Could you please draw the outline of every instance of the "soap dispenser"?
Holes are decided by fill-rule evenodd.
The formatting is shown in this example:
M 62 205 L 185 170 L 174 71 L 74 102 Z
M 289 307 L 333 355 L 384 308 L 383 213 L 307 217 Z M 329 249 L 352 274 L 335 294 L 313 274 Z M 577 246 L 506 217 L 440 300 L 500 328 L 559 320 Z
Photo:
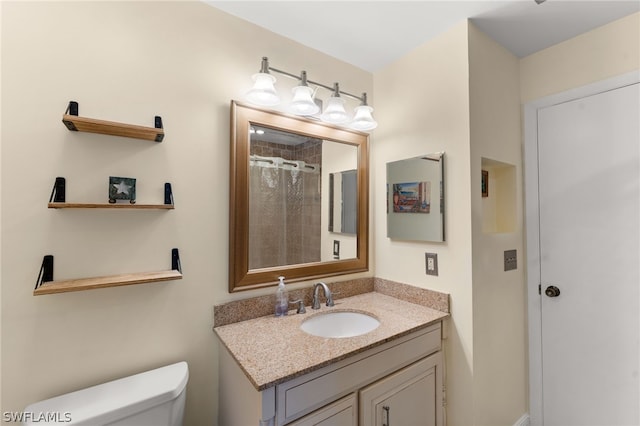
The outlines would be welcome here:
M 278 317 L 284 316 L 288 314 L 288 307 L 289 303 L 288 298 L 288 293 L 285 286 L 284 280 L 284 276 L 279 276 L 279 284 L 276 293 L 275 311 L 275 315 Z

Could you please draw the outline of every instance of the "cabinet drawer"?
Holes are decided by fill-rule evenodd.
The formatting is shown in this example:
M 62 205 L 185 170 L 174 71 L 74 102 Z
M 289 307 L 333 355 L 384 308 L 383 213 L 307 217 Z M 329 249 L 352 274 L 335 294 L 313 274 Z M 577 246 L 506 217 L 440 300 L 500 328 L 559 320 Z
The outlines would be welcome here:
M 439 323 L 428 328 L 392 341 L 354 356 L 277 386 L 276 392 L 277 408 L 277 425 L 283 425 L 304 415 L 399 369 L 431 354 L 439 350 L 441 346 L 441 329 Z
M 289 424 L 289 426 L 358 426 L 358 415 L 356 395 L 352 393 L 346 397 L 317 410 L 301 419 Z

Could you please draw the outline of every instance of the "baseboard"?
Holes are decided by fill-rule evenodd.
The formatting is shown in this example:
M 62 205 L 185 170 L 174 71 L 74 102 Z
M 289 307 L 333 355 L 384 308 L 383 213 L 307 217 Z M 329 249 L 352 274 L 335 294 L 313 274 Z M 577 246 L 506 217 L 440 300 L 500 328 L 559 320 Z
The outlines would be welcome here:
M 525 414 L 520 418 L 518 419 L 514 425 L 515 426 L 530 426 L 530 421 L 529 414 Z

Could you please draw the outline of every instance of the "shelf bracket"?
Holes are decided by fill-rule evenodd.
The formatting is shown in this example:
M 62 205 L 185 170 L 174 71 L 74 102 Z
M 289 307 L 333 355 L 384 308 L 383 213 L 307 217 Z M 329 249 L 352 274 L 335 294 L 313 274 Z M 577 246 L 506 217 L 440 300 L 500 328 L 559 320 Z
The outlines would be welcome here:
M 65 113 L 66 114 L 77 116 L 79 115 L 79 106 L 78 102 L 74 101 L 70 101 L 67 109 Z
M 43 260 L 37 280 L 35 288 L 36 289 L 42 285 L 43 283 L 53 281 L 53 275 L 54 259 L 53 255 L 45 255 Z
M 182 273 L 182 271 L 179 254 L 179 250 L 177 248 L 173 248 L 172 251 L 172 270 L 176 270 Z
M 78 116 L 79 112 L 79 106 L 78 102 L 74 101 L 70 101 L 66 111 L 65 110 L 65 114 L 76 116 Z M 78 131 L 78 130 L 75 125 L 72 121 L 64 120 L 63 121 L 63 122 L 68 129 L 72 131 Z
M 52 191 L 49 201 L 50 202 L 62 203 L 66 202 L 66 181 L 64 177 L 56 177 Z
M 158 129 L 163 129 L 163 127 L 162 118 L 159 116 L 155 116 L 154 123 L 155 128 Z M 164 137 L 164 132 L 156 134 L 155 142 L 162 142 L 162 141 Z
M 167 205 L 174 205 L 173 193 L 172 192 L 172 187 L 170 183 L 165 183 L 164 190 L 164 204 Z

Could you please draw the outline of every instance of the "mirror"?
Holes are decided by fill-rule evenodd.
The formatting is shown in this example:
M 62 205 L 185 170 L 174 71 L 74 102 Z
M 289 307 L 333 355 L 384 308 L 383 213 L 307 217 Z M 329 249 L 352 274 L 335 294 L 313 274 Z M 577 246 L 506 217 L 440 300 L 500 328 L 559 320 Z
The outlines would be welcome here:
M 355 169 L 334 173 L 329 173 L 329 232 L 347 234 L 356 234 L 357 214 L 357 172 Z
M 317 121 L 259 108 L 233 101 L 231 105 L 230 242 L 230 292 L 276 285 L 278 276 L 284 276 L 287 282 L 364 271 L 368 270 L 368 138 L 366 134 L 330 126 Z M 336 198 L 331 196 L 331 180 L 334 184 L 338 174 L 341 180 L 345 171 L 352 171 L 352 198 L 346 202 L 353 204 L 353 234 L 330 231 L 330 205 L 336 206 Z
M 393 162 L 387 163 L 387 237 L 392 239 L 437 242 L 445 242 L 444 224 L 444 152 L 439 152 Z

